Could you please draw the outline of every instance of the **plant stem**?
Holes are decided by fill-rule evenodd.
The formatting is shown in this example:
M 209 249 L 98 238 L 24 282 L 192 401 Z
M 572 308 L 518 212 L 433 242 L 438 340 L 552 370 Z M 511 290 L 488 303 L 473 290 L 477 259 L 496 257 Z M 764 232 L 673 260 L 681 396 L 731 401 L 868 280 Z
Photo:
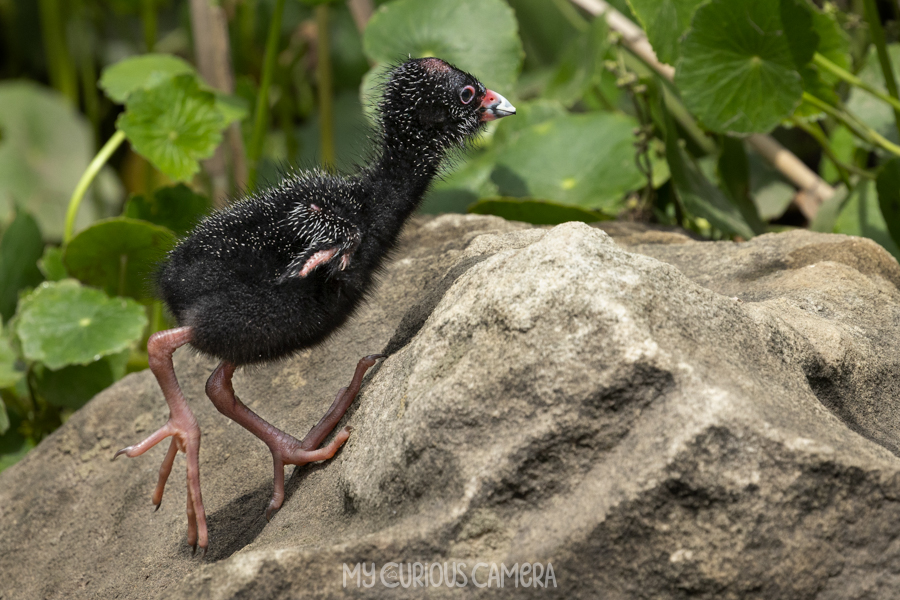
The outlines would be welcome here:
M 143 28 L 143 33 L 147 53 L 153 52 L 157 36 L 157 27 L 156 0 L 141 0 L 141 16 Z
M 884 31 L 882 27 L 875 0 L 864 0 L 866 19 L 870 27 L 871 38 L 876 48 L 879 61 L 885 81 L 885 85 L 891 97 L 896 100 L 900 99 L 889 55 L 887 51 Z M 895 125 L 900 135 L 900 109 L 894 105 Z
M 52 85 L 64 95 L 75 106 L 78 102 L 77 76 L 70 56 L 66 46 L 66 39 L 64 21 L 61 13 L 62 9 L 59 0 L 40 0 L 40 13 L 42 28 L 42 33 L 49 75 Z
M 329 171 L 335 171 L 334 112 L 334 107 L 332 73 L 329 36 L 329 8 L 327 4 L 316 6 L 317 39 L 317 78 L 320 130 L 320 145 L 324 166 Z
M 262 77 L 256 101 L 253 133 L 248 151 L 249 170 L 248 175 L 248 190 L 252 191 L 256 188 L 257 180 L 258 162 L 261 154 L 267 128 L 268 104 L 268 92 L 272 81 L 276 60 L 285 0 L 277 0 L 272 16 L 268 32 Z
M 684 106 L 677 95 L 668 87 L 672 84 L 664 79 L 662 87 L 666 105 L 670 113 L 691 139 L 695 143 L 708 155 L 716 153 L 717 149 L 714 141 L 705 135 L 689 112 Z
M 872 86 L 866 83 L 856 76 L 835 64 L 819 53 L 816 53 L 813 58 L 813 62 L 817 65 L 827 70 L 847 83 L 863 90 L 891 105 L 895 111 L 900 110 L 900 100 L 896 99 Z
M 872 129 L 853 118 L 847 113 L 836 108 L 807 92 L 803 92 L 803 100 L 813 105 L 842 123 L 855 135 L 861 139 L 879 147 L 893 154 L 900 156 L 900 146 L 896 145 L 885 138 Z
M 117 131 L 100 150 L 85 170 L 70 199 L 66 215 L 63 243 L 67 244 L 73 236 L 75 221 L 79 207 L 87 191 L 97 174 L 113 153 L 126 138 L 125 134 L 121 131 Z
M 662 88 L 669 111 L 676 121 L 695 144 L 706 154 L 714 154 L 717 150 L 715 142 L 709 138 L 705 134 L 696 123 L 694 119 L 684 106 L 678 96 L 678 92 L 673 83 L 665 77 L 661 75 Z M 656 72 L 653 65 L 646 60 L 641 54 L 637 53 L 628 45 L 623 40 L 622 47 L 628 51 L 624 56 L 626 66 L 633 71 L 638 64 L 644 66 L 652 72 Z

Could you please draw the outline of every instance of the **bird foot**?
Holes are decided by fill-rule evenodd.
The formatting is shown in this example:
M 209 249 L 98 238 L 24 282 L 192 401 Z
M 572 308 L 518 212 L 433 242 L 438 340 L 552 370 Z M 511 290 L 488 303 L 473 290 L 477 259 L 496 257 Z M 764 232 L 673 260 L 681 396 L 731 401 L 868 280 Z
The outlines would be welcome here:
M 326 447 L 317 448 L 334 429 L 355 399 L 361 386 L 364 375 L 378 360 L 386 356 L 381 354 L 365 356 L 359 361 L 350 385 L 339 390 L 329 410 L 301 441 L 283 432 L 269 440 L 265 440 L 272 453 L 274 466 L 274 486 L 273 495 L 266 510 L 266 518 L 268 522 L 274 513 L 282 506 L 284 499 L 284 466 L 288 464 L 299 466 L 332 458 L 344 443 L 349 439 L 353 427 L 347 426 L 340 430 Z
M 189 408 L 177 381 L 171 357 L 176 349 L 193 340 L 193 331 L 189 326 L 153 333 L 148 342 L 148 357 L 151 370 L 157 379 L 170 411 L 169 419 L 161 428 L 139 443 L 119 450 L 112 459 L 124 454 L 129 457 L 140 456 L 168 437 L 172 438 L 169 447 L 159 471 L 159 478 L 152 496 L 152 503 L 159 509 L 167 480 L 172 470 L 175 458 L 179 450 L 185 453 L 187 458 L 187 488 L 188 544 L 192 546 L 195 553 L 198 546 L 205 550 L 208 545 L 208 538 L 205 511 L 201 496 L 199 470 L 199 453 L 201 433 L 195 417 Z
M 132 459 L 143 454 L 166 438 L 171 437 L 170 445 L 159 470 L 158 482 L 152 495 L 152 504 L 159 510 L 167 481 L 173 467 L 178 450 L 184 452 L 187 458 L 187 488 L 188 544 L 192 546 L 195 553 L 198 546 L 205 550 L 208 544 L 205 510 L 200 491 L 199 466 L 199 452 L 201 432 L 192 414 L 188 414 L 190 418 L 171 416 L 164 426 L 139 443 L 119 450 L 112 459 L 124 454 Z
M 303 442 L 286 434 L 270 445 L 270 449 L 272 453 L 275 473 L 275 487 L 272 498 L 266 510 L 266 518 L 268 522 L 273 515 L 282 505 L 284 498 L 284 469 L 285 465 L 303 466 L 309 463 L 327 460 L 333 457 L 343 444 L 349 439 L 352 427 L 344 427 L 327 446 L 314 450 L 303 450 Z M 347 388 L 342 388 L 343 393 Z

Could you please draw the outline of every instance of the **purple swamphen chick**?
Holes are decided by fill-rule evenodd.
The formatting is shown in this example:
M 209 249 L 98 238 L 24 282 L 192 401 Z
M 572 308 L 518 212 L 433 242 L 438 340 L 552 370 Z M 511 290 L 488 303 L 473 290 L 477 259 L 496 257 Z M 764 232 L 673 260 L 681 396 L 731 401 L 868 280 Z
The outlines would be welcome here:
M 217 409 L 261 439 L 270 448 L 274 462 L 274 493 L 266 512 L 267 519 L 284 501 L 284 466 L 330 459 L 350 435 L 350 427 L 342 429 L 327 446 L 318 447 L 336 427 L 358 392 L 365 372 L 382 354 L 361 358 L 349 386 L 340 390 L 329 410 L 301 441 L 265 422 L 235 396 L 231 379 L 238 366 L 280 359 L 321 342 L 348 319 L 372 288 L 374 274 L 395 245 L 403 225 L 419 205 L 449 149 L 463 146 L 483 129 L 486 122 L 516 113 L 514 108 L 504 97 L 484 87 L 476 78 L 435 57 L 405 61 L 390 72 L 378 108 L 380 132 L 374 161 L 351 177 L 336 176 L 321 172 L 291 173 L 278 185 L 242 200 L 202 221 L 168 256 L 157 275 L 158 291 L 180 326 L 154 334 L 148 342 L 149 365 L 159 383 L 171 412 L 167 424 L 144 440 L 117 453 L 136 458 L 167 437 L 172 438 L 151 500 L 158 508 L 178 450 L 187 453 L 188 544 L 206 549 L 208 536 L 199 478 L 200 430 L 177 382 L 172 360 L 173 351 L 186 344 L 221 361 L 205 385 L 207 394 Z

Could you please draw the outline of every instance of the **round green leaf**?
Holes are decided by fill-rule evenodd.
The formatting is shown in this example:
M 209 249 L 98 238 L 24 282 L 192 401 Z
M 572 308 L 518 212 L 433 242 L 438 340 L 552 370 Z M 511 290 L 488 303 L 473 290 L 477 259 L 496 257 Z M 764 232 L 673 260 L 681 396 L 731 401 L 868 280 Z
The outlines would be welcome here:
M 0 82 L 0 183 L 0 220 L 9 220 L 14 206 L 22 207 L 35 216 L 43 233 L 51 238 L 61 238 L 67 204 L 70 196 L 93 153 L 92 133 L 87 120 L 75 110 L 63 96 L 51 90 L 26 82 Z M 85 202 L 76 221 L 76 227 L 84 226 L 101 216 L 92 202 Z
M 148 89 L 137 89 L 127 99 L 126 110 L 118 119 L 117 126 L 125 133 L 135 150 L 149 160 L 161 171 L 175 180 L 188 181 L 199 169 L 198 160 L 210 157 L 221 140 L 225 119 L 216 105 L 216 98 L 214 94 L 200 89 L 193 75 L 180 75 Z
M 692 27 L 682 42 L 682 55 L 676 71 L 675 82 L 681 91 L 686 106 L 710 129 L 721 132 L 746 133 L 767 132 L 791 115 L 801 98 L 802 85 L 793 56 L 803 54 L 799 47 L 793 52 L 784 31 L 788 28 L 782 21 L 779 0 L 713 0 L 696 10 Z
M 78 409 L 100 392 L 124 376 L 130 351 L 125 351 L 110 355 L 87 365 L 70 365 L 58 370 L 52 370 L 47 368 L 35 369 L 35 384 L 39 395 L 52 405 L 63 408 Z
M 488 214 L 500 216 L 508 220 L 519 221 L 535 224 L 541 224 L 554 225 L 566 222 L 577 221 L 589 223 L 611 219 L 611 217 L 602 213 L 582 209 L 578 207 L 565 205 L 541 200 L 524 200 L 516 198 L 501 198 L 484 199 L 470 206 L 467 211 L 476 214 Z
M 75 364 L 86 365 L 108 355 L 118 353 L 129 348 L 140 339 L 147 320 L 143 307 L 133 300 L 119 297 L 111 298 L 101 291 L 83 286 L 75 280 L 69 279 L 58 282 L 46 282 L 20 301 L 16 330 L 26 359 L 42 362 L 52 370 Z
M 674 65 L 680 53 L 680 39 L 690 27 L 692 17 L 696 8 L 706 0 L 628 0 L 629 5 L 641 24 L 660 61 Z
M 184 235 L 198 223 L 200 219 L 210 211 L 211 205 L 208 197 L 198 194 L 182 183 L 175 186 L 156 189 L 150 196 L 136 195 L 130 197 L 127 201 L 123 212 L 123 216 L 135 219 L 139 219 L 163 226 L 180 236 Z
M 118 103 L 124 103 L 130 94 L 139 89 L 152 87 L 165 80 L 183 74 L 195 74 L 194 68 L 188 63 L 179 57 L 166 54 L 146 54 L 138 56 L 127 58 L 103 70 L 99 84 L 109 98 Z
M 37 261 L 37 265 L 46 280 L 51 281 L 58 281 L 66 278 L 69 276 L 63 263 L 63 253 L 61 248 L 49 245 L 45 247 L 42 257 Z
M 538 198 L 616 213 L 621 209 L 624 196 L 629 191 L 642 187 L 645 181 L 635 162 L 634 129 L 639 125 L 633 118 L 613 113 L 599 112 L 577 115 L 569 115 L 541 123 L 524 131 L 498 154 L 498 168 L 491 177 L 499 187 L 500 195 Z
M 101 288 L 109 295 L 120 295 L 140 299 L 151 297 L 152 288 L 150 281 L 157 264 L 174 244 L 175 240 L 174 234 L 168 229 L 145 221 L 123 217 L 118 217 L 101 221 L 82 231 L 69 242 L 64 253 L 64 263 L 70 274 L 84 283 Z
M 411 57 L 435 56 L 441 58 L 474 75 L 487 86 L 508 95 L 516 80 L 524 53 L 517 32 L 517 24 L 513 10 L 501 0 L 396 0 L 380 7 L 372 17 L 365 31 L 363 48 L 368 58 L 378 63 L 387 64 Z

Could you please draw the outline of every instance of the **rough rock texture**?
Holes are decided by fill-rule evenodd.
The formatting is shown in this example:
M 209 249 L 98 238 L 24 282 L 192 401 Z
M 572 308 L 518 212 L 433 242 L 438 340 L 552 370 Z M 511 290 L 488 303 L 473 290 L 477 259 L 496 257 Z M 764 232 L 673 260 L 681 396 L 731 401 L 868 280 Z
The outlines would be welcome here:
M 521 596 L 583 598 L 896 598 L 900 593 L 900 411 L 896 407 L 900 369 L 900 266 L 869 240 L 801 231 L 760 237 L 743 244 L 697 242 L 676 233 L 607 225 L 619 241 L 580 223 L 538 230 L 493 218 L 455 215 L 415 223 L 374 298 L 351 324 L 316 351 L 236 377 L 236 391 L 253 409 L 292 432 L 305 433 L 348 379 L 359 356 L 386 348 L 390 358 L 372 370 L 346 423 L 355 426 L 349 442 L 333 461 L 296 470 L 283 509 L 267 524 L 262 514 L 271 491 L 271 464 L 264 445 L 216 412 L 202 392 L 213 363 L 180 351 L 175 364 L 204 432 L 201 471 L 212 545 L 205 559 L 193 558 L 185 542 L 183 461 L 178 462 L 160 512 L 153 513 L 149 499 L 164 447 L 132 460 L 108 461 L 114 450 L 143 436 L 167 417 L 162 397 L 149 373 L 134 374 L 100 395 L 16 466 L 0 474 L 0 598 L 228 598 Z M 465 589 L 357 587 L 355 576 L 344 580 L 343 564 L 464 561 L 467 576 L 475 564 L 552 563 L 557 587 L 477 588 L 470 578 Z

